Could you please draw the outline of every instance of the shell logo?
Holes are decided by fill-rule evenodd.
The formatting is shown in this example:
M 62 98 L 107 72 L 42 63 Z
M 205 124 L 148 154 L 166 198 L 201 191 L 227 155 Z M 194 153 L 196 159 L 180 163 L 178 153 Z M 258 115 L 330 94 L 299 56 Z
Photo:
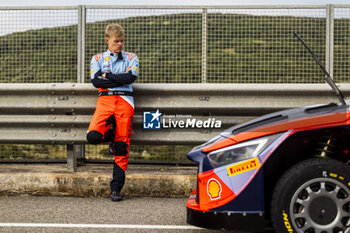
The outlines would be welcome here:
M 105 61 L 109 61 L 110 59 L 110 57 L 106 57 L 105 60 Z
M 221 198 L 222 187 L 221 186 L 220 182 L 214 178 L 210 178 L 207 184 L 207 191 L 208 195 L 210 198 L 210 200 L 216 200 Z

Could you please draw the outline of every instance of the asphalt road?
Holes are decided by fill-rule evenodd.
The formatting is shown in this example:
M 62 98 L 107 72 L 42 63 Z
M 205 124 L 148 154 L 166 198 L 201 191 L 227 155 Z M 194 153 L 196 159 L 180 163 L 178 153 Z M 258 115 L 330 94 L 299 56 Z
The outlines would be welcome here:
M 224 232 L 192 227 L 186 223 L 186 198 L 142 198 L 134 197 L 126 198 L 121 202 L 114 203 L 107 198 L 85 198 L 65 197 L 43 196 L 0 196 L 0 232 L 88 232 L 116 232 L 121 233 L 128 232 L 153 232 L 175 232 L 179 233 L 186 232 L 192 232 L 196 233 L 203 232 Z

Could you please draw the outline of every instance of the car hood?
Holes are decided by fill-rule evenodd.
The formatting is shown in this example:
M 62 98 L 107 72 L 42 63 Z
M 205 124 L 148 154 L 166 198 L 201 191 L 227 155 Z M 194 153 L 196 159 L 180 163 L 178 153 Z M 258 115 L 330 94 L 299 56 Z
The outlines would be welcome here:
M 299 119 L 304 119 L 311 116 L 331 114 L 331 113 L 344 112 L 348 109 L 348 106 L 340 105 L 333 103 L 325 105 L 315 105 L 285 110 L 265 115 L 239 125 L 234 126 L 226 130 L 220 134 L 223 137 L 232 137 L 232 136 L 240 133 L 254 130 L 259 128 L 263 128 L 266 126 L 287 121 L 291 122 L 292 121 L 296 122 Z M 347 119 L 344 117 L 344 121 Z M 331 117 L 329 120 L 332 121 Z
M 305 130 L 325 126 L 329 126 L 333 124 L 337 124 L 340 122 L 344 122 L 347 120 L 348 116 L 347 112 L 349 107 L 348 105 L 338 105 L 334 103 L 324 105 L 313 105 L 276 112 L 262 116 L 250 121 L 229 128 L 207 142 L 192 149 L 192 151 L 203 150 L 203 152 L 207 152 L 248 140 L 268 135 L 293 130 Z

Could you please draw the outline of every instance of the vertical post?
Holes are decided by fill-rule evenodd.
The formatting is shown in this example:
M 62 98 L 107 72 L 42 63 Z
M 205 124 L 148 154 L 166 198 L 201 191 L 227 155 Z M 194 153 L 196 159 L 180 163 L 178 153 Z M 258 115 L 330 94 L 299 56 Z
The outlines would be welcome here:
M 81 164 L 84 154 L 84 147 L 81 145 L 74 145 L 68 144 L 67 147 L 67 169 L 71 172 L 75 172 L 78 165 L 82 165 Z
M 207 81 L 207 9 L 204 8 L 202 12 L 202 78 L 201 82 L 204 83 L 208 82 Z
M 81 7 L 80 12 L 80 20 L 79 20 L 81 25 L 80 34 L 81 39 L 79 40 L 81 44 L 80 47 L 81 64 L 80 65 L 81 69 L 80 73 L 81 77 L 80 79 L 80 83 L 85 83 L 85 52 L 86 32 L 86 7 L 84 6 L 79 6 Z M 85 145 L 78 145 L 75 147 L 80 147 L 77 149 L 78 157 L 78 165 L 82 165 L 84 164 L 85 154 Z
M 78 40 L 77 57 L 78 61 L 77 62 L 77 83 L 85 83 L 85 38 L 86 16 L 86 10 L 85 6 L 80 5 L 78 8 L 78 25 L 77 36 Z M 67 169 L 72 172 L 75 172 L 78 165 L 82 165 L 84 163 L 85 153 L 85 149 L 84 145 L 67 145 Z
M 84 83 L 85 81 L 85 40 L 86 20 L 86 10 L 85 6 L 78 6 L 78 45 L 77 54 L 78 62 L 77 60 L 78 65 L 77 70 L 77 82 L 80 83 Z
M 334 62 L 333 58 L 334 38 L 334 6 L 332 5 L 327 5 L 326 12 L 326 69 L 329 73 L 332 78 L 333 76 L 333 62 Z
M 76 171 L 77 163 L 76 156 L 74 152 L 74 145 L 72 145 L 68 144 L 67 147 L 67 168 L 70 172 L 74 172 Z

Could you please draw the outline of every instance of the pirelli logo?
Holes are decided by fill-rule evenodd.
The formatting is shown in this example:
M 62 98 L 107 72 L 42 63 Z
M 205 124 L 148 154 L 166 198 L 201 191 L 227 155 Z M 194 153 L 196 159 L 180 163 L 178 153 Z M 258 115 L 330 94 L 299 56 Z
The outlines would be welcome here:
M 260 167 L 259 159 L 258 158 L 254 158 L 243 162 L 238 163 L 234 165 L 227 167 L 228 174 L 230 177 L 233 176 L 249 171 Z

